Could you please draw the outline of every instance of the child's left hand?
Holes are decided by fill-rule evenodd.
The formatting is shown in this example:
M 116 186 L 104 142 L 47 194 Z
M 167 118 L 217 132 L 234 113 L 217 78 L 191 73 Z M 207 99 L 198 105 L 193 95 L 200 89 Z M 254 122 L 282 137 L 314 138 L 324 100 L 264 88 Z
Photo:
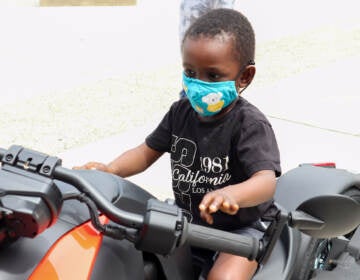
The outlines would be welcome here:
M 207 223 L 212 224 L 213 222 L 213 218 L 211 214 L 216 212 L 220 210 L 225 213 L 232 215 L 236 214 L 239 208 L 239 206 L 236 202 L 231 196 L 231 193 L 226 192 L 226 188 L 221 188 L 223 189 L 216 190 L 208 193 L 204 196 L 202 201 L 199 206 L 200 214 L 201 216 Z

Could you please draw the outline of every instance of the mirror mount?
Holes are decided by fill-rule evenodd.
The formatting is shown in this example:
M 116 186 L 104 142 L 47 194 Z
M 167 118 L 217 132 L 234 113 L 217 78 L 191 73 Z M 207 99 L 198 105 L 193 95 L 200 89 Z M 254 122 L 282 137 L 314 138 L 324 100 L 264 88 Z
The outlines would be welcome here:
M 285 212 L 278 210 L 270 224 L 267 228 L 262 239 L 261 240 L 261 244 L 264 244 L 264 247 L 262 248 L 262 252 L 263 253 L 259 254 L 259 258 L 257 259 L 258 263 L 265 264 L 270 256 L 275 244 L 280 237 L 282 231 L 286 223 L 288 222 L 289 218 L 289 214 Z
M 294 211 L 290 212 L 289 222 L 289 226 L 302 230 L 321 230 L 325 225 L 324 221 L 321 220 L 310 215 L 303 211 Z

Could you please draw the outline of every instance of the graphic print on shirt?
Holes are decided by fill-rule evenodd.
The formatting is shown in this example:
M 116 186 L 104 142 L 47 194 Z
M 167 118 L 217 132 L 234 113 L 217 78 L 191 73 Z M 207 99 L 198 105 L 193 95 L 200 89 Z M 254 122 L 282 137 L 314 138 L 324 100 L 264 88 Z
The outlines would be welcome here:
M 231 175 L 229 171 L 229 156 L 211 155 L 201 155 L 197 154 L 198 150 L 197 144 L 191 140 L 174 135 L 172 136 L 171 155 L 173 189 L 176 200 L 182 204 L 181 207 L 187 209 L 182 211 L 190 222 L 194 219 L 191 213 L 198 212 L 197 207 L 199 205 L 192 205 L 192 197 L 195 196 L 200 197 L 213 190 L 224 186 L 231 179 Z
M 173 189 L 175 197 L 183 203 L 187 209 L 191 209 L 191 196 L 190 191 L 191 183 L 185 181 L 182 177 L 192 171 L 188 168 L 193 166 L 197 147 L 194 142 L 184 138 L 179 138 L 173 134 L 172 138 L 171 153 L 172 176 L 173 180 Z M 192 220 L 192 215 L 190 211 L 185 211 L 183 208 L 183 213 L 190 223 Z

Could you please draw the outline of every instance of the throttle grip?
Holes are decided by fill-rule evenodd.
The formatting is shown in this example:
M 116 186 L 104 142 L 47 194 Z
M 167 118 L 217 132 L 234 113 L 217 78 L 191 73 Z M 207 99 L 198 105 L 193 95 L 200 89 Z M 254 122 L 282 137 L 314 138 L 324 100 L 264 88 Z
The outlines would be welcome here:
M 193 246 L 228 253 L 245 257 L 251 260 L 256 259 L 261 249 L 260 241 L 253 237 L 248 236 L 224 231 L 202 226 L 194 224 L 185 223 L 184 228 L 182 239 L 182 242 L 185 242 Z

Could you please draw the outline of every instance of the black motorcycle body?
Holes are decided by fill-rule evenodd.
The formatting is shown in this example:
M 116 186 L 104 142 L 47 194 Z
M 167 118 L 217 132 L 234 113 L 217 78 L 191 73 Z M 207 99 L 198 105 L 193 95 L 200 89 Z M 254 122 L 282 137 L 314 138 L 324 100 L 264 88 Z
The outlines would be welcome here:
M 208 240 L 209 230 L 195 227 L 191 233 L 191 225 L 185 224 L 171 201 L 159 202 L 151 194 L 127 180 L 100 171 L 80 170 L 69 170 L 62 168 L 60 159 L 12 145 L 9 150 L 0 150 L 1 167 L 0 174 L 0 235 L 1 239 L 0 258 L 0 280 L 49 279 L 196 279 L 197 273 L 191 260 L 189 244 L 202 246 L 206 249 L 207 244 L 226 251 L 231 247 L 236 247 L 236 241 L 228 241 L 226 233 L 214 232 L 213 239 Z M 360 176 L 345 170 L 309 165 L 302 165 L 281 176 L 278 181 L 275 200 L 280 210 L 275 221 L 265 221 L 268 226 L 263 242 L 244 239 L 239 254 L 259 261 L 261 265 L 254 279 L 300 280 L 313 279 L 359 279 L 360 263 Z M 96 207 L 97 213 L 106 215 L 102 221 L 110 227 L 102 232 L 102 226 L 95 223 L 90 207 Z M 329 220 L 338 215 L 337 221 L 328 224 L 322 221 Z M 309 217 L 307 213 L 319 213 L 317 217 Z M 190 231 L 188 240 L 184 230 Z

